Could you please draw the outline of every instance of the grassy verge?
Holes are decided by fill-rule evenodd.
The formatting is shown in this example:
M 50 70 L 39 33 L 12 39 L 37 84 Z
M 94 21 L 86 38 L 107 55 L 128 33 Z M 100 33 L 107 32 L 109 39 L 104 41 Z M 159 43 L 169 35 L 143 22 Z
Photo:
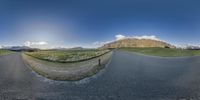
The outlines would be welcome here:
M 96 58 L 81 62 L 71 63 L 60 63 L 50 62 L 43 60 L 38 59 L 34 57 L 24 54 L 22 54 L 22 56 L 24 60 L 29 66 L 30 68 L 40 75 L 53 80 L 66 81 L 77 81 L 85 78 L 88 77 L 92 76 L 97 73 L 106 66 L 107 63 L 109 62 L 112 55 L 112 52 L 108 52 L 110 53 L 106 53 L 106 54 Z M 99 59 L 101 59 L 101 63 L 99 66 Z M 47 62 L 49 63 L 46 63 Z
M 14 52 L 7 50 L 0 50 L 0 55 L 4 55 L 12 53 L 14 53 Z
M 25 53 L 26 54 L 33 57 L 38 59 L 52 62 L 67 63 L 73 63 L 83 61 L 89 60 L 103 55 L 109 52 L 109 50 L 72 50 L 74 51 L 70 50 L 61 51 L 57 50 L 52 51 L 48 50 L 44 50 L 46 51 L 29 52 Z
M 178 49 L 162 48 L 121 48 L 118 50 L 123 50 L 128 51 L 140 53 L 147 55 L 157 56 L 166 57 L 178 57 L 187 56 L 191 56 L 200 55 L 200 50 L 186 50 Z

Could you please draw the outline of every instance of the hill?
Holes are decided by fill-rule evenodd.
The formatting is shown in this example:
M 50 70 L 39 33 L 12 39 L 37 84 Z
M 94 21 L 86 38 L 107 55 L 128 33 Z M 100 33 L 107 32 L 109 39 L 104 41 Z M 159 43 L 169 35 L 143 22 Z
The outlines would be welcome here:
M 169 48 L 174 48 L 176 47 L 168 43 L 161 41 L 149 39 L 143 39 L 129 38 L 125 38 L 127 39 L 123 39 L 119 40 L 106 44 L 100 48 L 105 49 L 118 48 L 131 47 L 142 47 L 140 48 L 145 47 L 154 47 Z

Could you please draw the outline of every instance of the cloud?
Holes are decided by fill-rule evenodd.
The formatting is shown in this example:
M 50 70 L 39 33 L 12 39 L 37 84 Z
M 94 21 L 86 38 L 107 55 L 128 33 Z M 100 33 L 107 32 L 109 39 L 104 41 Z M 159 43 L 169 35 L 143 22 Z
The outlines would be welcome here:
M 134 36 L 131 38 L 142 39 L 148 39 L 160 41 L 162 40 L 158 38 L 154 35 L 145 35 L 141 36 Z
M 39 46 L 48 45 L 48 42 L 42 41 L 33 42 L 27 41 L 23 44 L 26 46 L 30 46 L 28 47 L 35 46 Z
M 126 36 L 119 34 L 117 35 L 115 35 L 116 40 L 119 40 L 127 38 L 126 37 Z
M 129 38 L 142 39 L 149 39 L 153 40 L 162 41 L 162 40 L 158 38 L 154 35 L 149 35 L 135 36 L 127 36 L 119 34 L 117 35 L 115 35 L 115 39 L 118 40 Z

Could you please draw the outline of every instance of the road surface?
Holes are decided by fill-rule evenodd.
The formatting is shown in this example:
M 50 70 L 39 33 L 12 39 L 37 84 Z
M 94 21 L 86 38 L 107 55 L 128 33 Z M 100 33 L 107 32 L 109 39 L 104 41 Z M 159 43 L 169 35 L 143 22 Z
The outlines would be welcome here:
M 4 56 L 0 56 L 0 99 L 3 100 L 17 99 L 32 100 L 38 99 L 45 100 L 45 99 L 52 100 L 117 100 L 158 100 L 180 100 L 191 99 L 196 100 L 200 100 L 200 57 L 173 58 L 165 58 L 145 56 L 139 54 L 120 51 L 115 51 L 111 61 L 106 68 L 94 76 L 80 81 L 75 82 L 55 81 L 47 79 L 38 75 L 31 70 L 23 61 L 20 53 L 12 54 Z

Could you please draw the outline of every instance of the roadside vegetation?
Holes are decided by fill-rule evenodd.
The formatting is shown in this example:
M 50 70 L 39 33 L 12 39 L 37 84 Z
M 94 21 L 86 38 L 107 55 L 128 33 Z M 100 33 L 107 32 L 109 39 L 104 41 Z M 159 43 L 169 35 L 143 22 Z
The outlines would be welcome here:
M 179 49 L 163 48 L 120 48 L 119 50 L 131 51 L 132 52 L 141 53 L 147 55 L 157 56 L 166 57 L 178 57 L 187 56 L 191 56 L 200 55 L 200 50 L 191 50 Z
M 108 50 L 40 50 L 42 51 L 28 52 L 24 53 L 26 54 L 22 54 L 22 56 L 25 62 L 37 73 L 47 78 L 55 80 L 59 80 L 66 81 L 64 80 L 71 81 L 75 81 L 80 80 L 84 78 L 89 77 L 95 74 L 101 70 L 101 69 L 105 68 L 107 63 L 109 62 L 112 55 L 112 51 Z
M 14 52 L 7 50 L 1 50 L 0 48 L 0 55 L 4 55 L 9 54 Z
M 37 58 L 43 60 L 54 62 L 59 62 L 63 63 L 72 62 L 77 62 L 91 59 L 97 57 L 98 57 L 110 51 L 108 50 L 43 50 L 39 51 L 31 52 L 26 52 L 26 54 L 35 58 Z

